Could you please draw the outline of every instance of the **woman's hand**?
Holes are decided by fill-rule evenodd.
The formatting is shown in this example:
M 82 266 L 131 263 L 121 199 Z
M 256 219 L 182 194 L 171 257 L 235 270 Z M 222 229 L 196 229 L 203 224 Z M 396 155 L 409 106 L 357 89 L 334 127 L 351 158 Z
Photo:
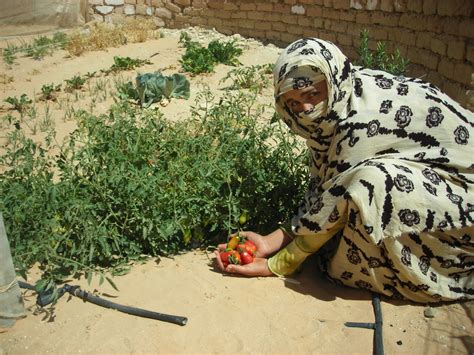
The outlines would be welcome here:
M 275 276 L 269 269 L 267 265 L 267 258 L 256 257 L 253 262 L 245 265 L 241 265 L 229 264 L 225 268 L 220 258 L 219 251 L 215 251 L 216 257 L 217 266 L 220 271 L 228 273 L 232 273 L 250 277 L 265 276 Z
M 257 233 L 249 231 L 244 231 L 238 232 L 241 236 L 254 242 L 257 248 L 257 252 L 256 257 L 261 258 L 266 258 L 274 254 L 287 245 L 291 240 L 281 229 L 277 229 L 277 230 L 265 236 L 263 236 Z M 218 250 L 222 251 L 226 249 L 226 243 L 218 244 Z
M 254 242 L 257 248 L 257 253 L 253 262 L 245 265 L 240 265 L 230 264 L 225 268 L 218 254 L 226 249 L 227 243 L 218 244 L 218 250 L 215 252 L 217 265 L 218 269 L 223 272 L 232 273 L 253 277 L 258 276 L 273 276 L 273 274 L 268 267 L 267 262 L 267 258 L 286 246 L 292 239 L 284 233 L 281 229 L 277 229 L 277 230 L 265 236 L 249 231 L 242 231 L 238 233 L 243 237 Z

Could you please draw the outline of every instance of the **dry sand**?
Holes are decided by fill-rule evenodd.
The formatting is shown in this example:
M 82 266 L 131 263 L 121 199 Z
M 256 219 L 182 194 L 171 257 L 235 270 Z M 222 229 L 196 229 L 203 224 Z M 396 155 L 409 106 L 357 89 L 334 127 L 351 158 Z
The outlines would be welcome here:
M 83 289 L 120 304 L 134 306 L 157 312 L 186 316 L 189 322 L 183 326 L 132 316 L 98 306 L 67 295 L 63 296 L 54 308 L 36 309 L 35 296 L 30 290 L 23 293 L 28 316 L 17 322 L 14 327 L 0 334 L 0 353 L 205 353 L 353 353 L 368 354 L 373 351 L 373 331 L 368 329 L 346 328 L 344 322 L 374 322 L 374 317 L 370 294 L 365 291 L 338 286 L 330 283 L 318 273 L 313 258 L 308 259 L 301 273 L 289 279 L 269 278 L 246 278 L 224 275 L 214 270 L 212 253 L 197 250 L 177 256 L 133 266 L 129 274 L 114 279 L 119 291 L 106 284 L 99 285 L 95 279 L 90 286 L 85 280 L 70 280 L 69 284 L 80 285 Z M 109 68 L 113 63 L 113 56 L 118 55 L 151 60 L 152 64 L 139 68 L 140 73 L 159 70 L 168 75 L 179 71 L 178 60 L 183 52 L 178 43 L 179 36 L 170 32 L 166 37 L 70 58 L 62 50 L 40 61 L 20 57 L 10 69 L 2 62 L 0 69 L 2 75 L 0 117 L 12 112 L 3 101 L 7 96 L 37 95 L 43 84 L 61 83 L 75 75 Z M 434 307 L 434 318 L 425 317 L 426 306 L 382 299 L 384 347 L 387 354 L 472 354 L 474 350 L 473 324 L 474 314 L 473 302 Z M 63 93 L 49 108 L 60 140 L 75 128 L 75 122 L 67 117 L 66 112 L 72 108 L 89 108 L 95 97 L 94 113 L 105 112 L 113 101 L 114 78 L 109 76 L 92 80 L 87 88 L 76 95 Z M 218 82 L 230 68 L 220 64 L 213 75 L 190 78 L 192 93 L 190 101 L 174 100 L 161 109 L 166 117 L 177 119 L 187 117 L 200 83 L 207 83 L 219 96 L 223 85 Z M 245 65 L 273 63 L 279 54 L 278 48 L 250 41 L 240 60 Z M 46 112 L 45 102 L 36 102 L 37 118 L 28 122 L 33 128 L 36 121 L 36 134 L 30 129 L 31 136 L 38 142 L 45 136 L 39 126 Z M 4 142 L 9 126 L 0 119 L 0 143 Z M 271 87 L 261 94 L 260 101 L 271 103 Z M 107 90 L 96 90 L 98 80 L 104 80 Z M 137 72 L 125 72 L 122 77 L 134 78 Z M 36 270 L 31 270 L 30 283 L 37 278 Z

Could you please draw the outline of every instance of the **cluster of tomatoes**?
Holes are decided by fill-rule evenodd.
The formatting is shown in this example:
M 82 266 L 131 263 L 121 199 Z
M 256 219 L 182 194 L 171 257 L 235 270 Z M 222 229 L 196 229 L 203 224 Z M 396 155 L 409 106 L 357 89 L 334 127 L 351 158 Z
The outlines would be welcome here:
M 220 252 L 220 258 L 225 268 L 228 264 L 234 264 L 243 265 L 251 263 L 254 259 L 256 255 L 257 249 L 255 243 L 250 240 L 243 238 L 238 234 L 231 237 L 228 242 L 224 251 Z

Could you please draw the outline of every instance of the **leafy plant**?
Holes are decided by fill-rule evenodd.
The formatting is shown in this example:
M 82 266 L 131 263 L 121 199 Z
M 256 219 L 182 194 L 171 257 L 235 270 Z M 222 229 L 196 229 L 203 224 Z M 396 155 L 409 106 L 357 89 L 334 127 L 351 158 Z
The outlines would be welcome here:
M 11 96 L 4 100 L 6 102 L 12 105 L 14 109 L 21 113 L 23 113 L 32 102 L 32 101 L 26 94 L 22 94 L 19 98 L 15 96 Z
M 377 42 L 375 52 L 371 51 L 369 47 L 369 31 L 365 29 L 360 34 L 360 43 L 358 51 L 359 57 L 354 64 L 373 69 L 379 69 L 395 75 L 404 75 L 406 72 L 409 64 L 409 60 L 402 57 L 398 47 L 393 54 L 388 54 L 386 48 L 386 42 Z
M 269 64 L 264 65 L 252 65 L 254 66 L 236 68 L 229 71 L 224 78 L 221 79 L 221 83 L 231 80 L 232 82 L 230 89 L 250 89 L 259 93 L 263 90 L 262 89 L 270 84 L 270 79 L 268 78 L 268 74 L 271 74 L 273 66 Z
M 161 101 L 163 97 L 169 99 L 173 97 L 178 98 L 188 99 L 190 94 L 190 85 L 188 80 L 181 74 L 174 74 L 170 76 L 163 76 L 160 72 L 148 73 L 136 76 L 136 86 L 139 100 L 143 108 L 144 107 L 148 107 L 151 103 Z
M 256 104 L 256 96 L 241 92 L 230 92 L 219 101 L 207 90 L 199 94 L 190 119 L 176 122 L 167 121 L 155 110 L 142 109 L 122 101 L 111 107 L 109 114 L 97 116 L 84 112 L 78 117 L 78 128 L 57 152 L 52 131 L 48 131 L 44 144 L 36 144 L 19 129 L 8 134 L 8 144 L 0 157 L 0 209 L 3 213 L 16 268 L 23 276 L 33 263 L 39 263 L 42 273 L 41 288 L 77 273 L 84 273 L 89 281 L 95 272 L 102 278 L 106 270 L 119 274 L 127 271 L 130 261 L 142 260 L 143 255 L 156 256 L 169 255 L 187 249 L 216 243 L 241 226 L 241 215 L 246 212 L 246 228 L 267 232 L 291 216 L 291 208 L 301 199 L 306 179 L 306 149 L 278 122 L 257 124 L 268 108 Z
M 187 46 L 185 53 L 179 61 L 185 71 L 193 74 L 208 73 L 213 72 L 215 64 L 216 64 L 215 59 L 212 54 L 208 49 L 201 46 L 197 44 L 192 44 Z
M 208 50 L 211 52 L 217 63 L 222 63 L 228 65 L 235 66 L 241 64 L 236 57 L 242 54 L 242 49 L 235 45 L 236 40 L 224 43 L 217 40 L 212 40 L 208 45 Z
M 105 73 L 122 71 L 135 69 L 137 67 L 143 66 L 143 65 L 152 63 L 149 60 L 135 59 L 128 57 L 126 57 L 114 56 L 114 63 L 111 67 L 110 69 L 105 71 Z
M 41 88 L 41 93 L 42 91 L 41 98 L 43 100 L 50 100 L 54 101 L 57 99 L 56 95 L 61 89 L 61 84 L 56 85 L 52 84 L 44 84 Z
M 76 75 L 70 79 L 65 80 L 67 85 L 66 88 L 69 91 L 77 90 L 82 88 L 86 81 L 86 79 L 80 76 Z
M 180 60 L 180 62 L 184 70 L 193 74 L 208 73 L 213 71 L 216 64 L 221 63 L 234 66 L 240 64 L 240 63 L 236 57 L 242 53 L 242 49 L 237 47 L 234 41 L 225 43 L 218 40 L 214 40 L 209 43 L 207 48 L 201 46 L 198 42 L 192 41 L 190 36 L 185 32 L 181 32 L 180 41 L 186 49 L 186 51 Z
M 14 47 L 10 46 L 8 46 L 2 50 L 3 59 L 6 64 L 11 65 L 13 64 L 16 59 Z

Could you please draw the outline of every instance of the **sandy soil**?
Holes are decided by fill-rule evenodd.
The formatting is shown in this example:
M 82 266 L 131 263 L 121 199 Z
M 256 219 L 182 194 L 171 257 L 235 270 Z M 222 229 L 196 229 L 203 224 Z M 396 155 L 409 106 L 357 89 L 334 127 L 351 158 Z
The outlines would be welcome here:
M 120 291 L 106 284 L 99 285 L 96 279 L 90 286 L 85 280 L 69 280 L 71 284 L 120 304 L 134 306 L 157 312 L 184 316 L 189 319 L 185 326 L 132 316 L 98 306 L 67 295 L 63 296 L 54 308 L 36 309 L 35 296 L 30 290 L 23 293 L 28 316 L 18 321 L 14 327 L 0 333 L 0 353 L 144 353 L 371 353 L 373 349 L 373 330 L 344 327 L 345 322 L 374 322 L 370 293 L 364 291 L 333 285 L 318 274 L 313 258 L 308 259 L 301 273 L 290 278 L 246 278 L 224 275 L 214 270 L 212 253 L 196 250 L 171 258 L 162 258 L 159 263 L 153 260 L 134 266 L 128 275 L 113 278 Z M 139 68 L 140 73 L 161 70 L 166 76 L 179 71 L 178 60 L 183 52 L 178 43 L 179 34 L 170 32 L 163 38 L 87 54 L 71 59 L 62 50 L 40 61 L 20 57 L 11 68 L 1 63 L 0 116 L 15 114 L 3 100 L 9 96 L 19 96 L 24 93 L 31 97 L 37 96 L 43 84 L 59 84 L 75 75 L 109 68 L 113 63 L 113 56 L 118 55 L 151 60 L 152 64 Z M 474 352 L 473 335 L 474 303 L 444 305 L 433 308 L 434 318 L 425 317 L 426 306 L 382 299 L 384 345 L 386 353 L 435 354 L 465 354 Z M 75 94 L 61 93 L 56 102 L 47 104 L 41 101 L 35 102 L 36 118 L 24 118 L 24 125 L 35 140 L 41 142 L 44 137 L 45 117 L 55 125 L 59 142 L 76 127 L 70 111 L 81 107 L 97 113 L 105 112 L 113 101 L 115 77 L 110 75 L 91 80 L 85 89 Z M 190 100 L 173 100 L 165 107 L 160 108 L 166 117 L 177 119 L 187 117 L 201 85 L 205 83 L 219 96 L 224 86 L 218 82 L 231 68 L 220 64 L 213 75 L 190 77 L 192 91 Z M 240 61 L 245 65 L 273 63 L 281 49 L 249 40 Z M 0 144 L 4 143 L 10 126 L 0 118 Z M 271 86 L 260 97 L 261 102 L 271 103 Z M 136 72 L 121 73 L 122 78 L 135 78 Z M 39 276 L 33 268 L 29 283 Z

